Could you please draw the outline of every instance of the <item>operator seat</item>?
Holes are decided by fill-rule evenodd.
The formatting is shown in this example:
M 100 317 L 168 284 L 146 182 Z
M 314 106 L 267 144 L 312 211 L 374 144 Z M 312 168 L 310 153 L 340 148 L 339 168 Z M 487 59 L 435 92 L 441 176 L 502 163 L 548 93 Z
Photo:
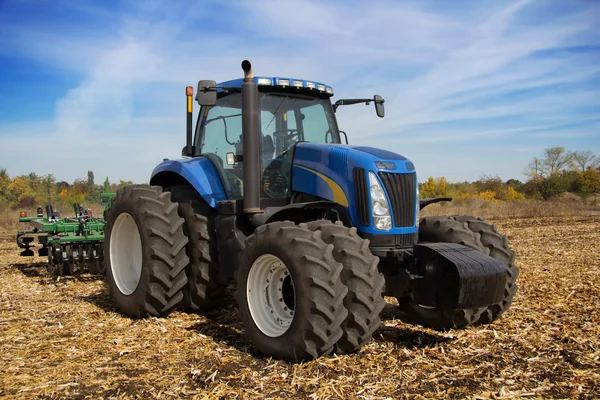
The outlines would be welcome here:
M 267 134 L 262 136 L 262 156 L 263 162 L 267 160 L 268 159 L 272 161 L 275 150 L 274 142 L 271 136 Z

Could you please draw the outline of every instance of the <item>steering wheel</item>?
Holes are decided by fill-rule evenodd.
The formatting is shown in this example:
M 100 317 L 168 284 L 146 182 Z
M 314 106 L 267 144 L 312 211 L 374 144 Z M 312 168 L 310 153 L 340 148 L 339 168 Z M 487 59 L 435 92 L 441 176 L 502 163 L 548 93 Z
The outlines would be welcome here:
M 300 134 L 297 129 L 284 129 L 282 130 L 277 130 L 272 134 L 276 137 L 279 137 L 288 136 L 284 139 L 287 141 L 291 141 L 293 137 L 298 137 L 298 140 L 296 140 L 297 142 L 300 138 Z

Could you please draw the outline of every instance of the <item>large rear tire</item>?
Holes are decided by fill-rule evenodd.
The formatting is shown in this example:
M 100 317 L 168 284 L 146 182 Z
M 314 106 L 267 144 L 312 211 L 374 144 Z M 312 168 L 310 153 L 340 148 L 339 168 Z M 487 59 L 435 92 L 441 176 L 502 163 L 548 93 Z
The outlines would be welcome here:
M 247 245 L 242 255 L 240 265 L 236 272 L 237 289 L 236 298 L 245 327 L 245 334 L 259 352 L 271 357 L 295 362 L 313 359 L 330 353 L 343 334 L 341 326 L 348 313 L 343 304 L 347 289 L 339 277 L 344 267 L 333 257 L 334 246 L 323 241 L 319 231 L 313 232 L 304 224 L 296 225 L 292 221 L 270 223 L 259 227 L 247 240 Z
M 358 236 L 356 227 L 348 228 L 339 221 L 335 223 L 325 220 L 320 220 L 307 223 L 309 229 L 322 232 L 323 241 L 334 246 L 333 254 L 335 259 L 343 265 L 343 270 L 341 275 L 342 281 L 348 288 L 348 292 L 344 299 L 344 304 L 349 313 L 342 325 L 343 335 L 336 344 L 334 351 L 339 354 L 347 354 L 357 351 L 371 340 L 373 334 L 381 325 L 380 314 L 386 303 L 382 293 L 385 282 L 383 275 L 378 270 L 379 259 L 369 251 L 369 241 Z
M 214 211 L 204 201 L 194 188 L 188 185 L 175 185 L 167 189 L 172 193 L 172 199 L 179 203 L 179 215 L 185 220 L 184 231 L 189 240 L 186 248 L 190 261 L 186 269 L 188 282 L 183 291 L 183 311 L 196 313 L 205 312 L 213 308 L 216 302 L 223 296 L 225 287 L 218 282 L 219 265 L 218 260 L 218 251 L 214 220 Z
M 118 310 L 130 317 L 138 318 L 149 316 L 164 317 L 174 310 L 183 298 L 182 289 L 187 282 L 185 268 L 189 261 L 185 253 L 186 238 L 183 232 L 183 219 L 177 213 L 178 204 L 171 201 L 170 194 L 159 187 L 147 185 L 132 185 L 119 189 L 108 213 L 105 229 L 105 258 L 106 279 L 112 297 Z
M 517 290 L 516 280 L 519 274 L 519 270 L 515 265 L 515 253 L 509 246 L 507 237 L 499 233 L 494 225 L 489 224 L 480 218 L 466 215 L 458 215 L 454 216 L 438 216 L 422 218 L 419 227 L 419 242 L 447 242 L 465 245 L 492 257 L 507 265 L 507 279 L 503 299 L 500 303 L 487 307 L 462 310 L 448 310 L 438 307 L 434 308 L 422 306 L 416 303 L 409 298 L 398 298 L 400 309 L 404 314 L 403 319 L 408 322 L 415 323 L 428 327 L 441 330 L 457 328 L 461 328 L 480 323 L 491 323 L 510 307 L 513 298 Z

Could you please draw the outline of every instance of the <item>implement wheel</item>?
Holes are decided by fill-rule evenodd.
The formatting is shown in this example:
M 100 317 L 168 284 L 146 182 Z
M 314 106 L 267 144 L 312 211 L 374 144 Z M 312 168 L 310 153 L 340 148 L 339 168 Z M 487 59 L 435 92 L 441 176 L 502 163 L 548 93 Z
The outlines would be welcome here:
M 239 267 L 236 272 L 237 288 L 236 297 L 245 327 L 245 333 L 258 351 L 268 356 L 295 362 L 312 359 L 330 353 L 343 334 L 341 326 L 348 313 L 343 303 L 347 290 L 340 277 L 343 267 L 333 256 L 334 246 L 323 241 L 319 231 L 312 231 L 304 224 L 298 225 L 287 221 L 267 224 L 259 227 L 248 239 Z
M 309 222 L 308 227 L 312 230 L 322 231 L 322 238 L 326 243 L 334 245 L 333 257 L 343 265 L 342 282 L 349 288 L 343 303 L 348 310 L 348 317 L 343 321 L 342 328 L 343 334 L 340 340 L 336 343 L 335 352 L 339 354 L 344 354 L 357 351 L 372 339 L 373 334 L 381 325 L 380 314 L 386 303 L 382 295 L 382 291 L 385 284 L 384 276 L 378 270 L 379 259 L 369 251 L 369 241 L 358 236 L 356 227 L 348 228 L 339 221 L 335 223 L 325 220 Z
M 422 306 L 413 302 L 410 298 L 397 298 L 406 321 L 441 330 L 456 328 L 463 328 L 470 325 L 492 322 L 508 309 L 517 290 L 516 280 L 519 275 L 519 271 L 515 264 L 515 252 L 509 247 L 507 237 L 499 233 L 494 225 L 487 223 L 483 219 L 467 215 L 458 215 L 454 216 L 445 216 L 425 217 L 421 220 L 419 228 L 419 242 L 447 242 L 465 245 L 500 261 L 507 266 L 507 277 L 503 300 L 499 303 L 488 307 L 463 310 L 449 310 Z
M 170 194 L 159 187 L 147 185 L 130 185 L 119 190 L 108 213 L 104 240 L 106 277 L 111 296 L 115 302 L 118 310 L 131 317 L 155 316 L 160 317 L 168 315 L 183 298 L 182 289 L 187 282 L 185 268 L 189 261 L 185 251 L 187 240 L 183 232 L 183 220 L 177 213 L 178 204 L 171 201 Z

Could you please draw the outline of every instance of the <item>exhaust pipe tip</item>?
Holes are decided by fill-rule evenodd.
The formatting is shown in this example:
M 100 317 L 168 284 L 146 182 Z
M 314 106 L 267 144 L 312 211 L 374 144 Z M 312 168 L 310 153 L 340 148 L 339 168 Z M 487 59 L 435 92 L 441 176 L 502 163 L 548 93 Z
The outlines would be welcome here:
M 251 63 L 247 60 L 243 60 L 241 64 L 241 66 L 244 72 L 244 78 L 246 81 L 253 80 L 254 76 L 252 69 Z

